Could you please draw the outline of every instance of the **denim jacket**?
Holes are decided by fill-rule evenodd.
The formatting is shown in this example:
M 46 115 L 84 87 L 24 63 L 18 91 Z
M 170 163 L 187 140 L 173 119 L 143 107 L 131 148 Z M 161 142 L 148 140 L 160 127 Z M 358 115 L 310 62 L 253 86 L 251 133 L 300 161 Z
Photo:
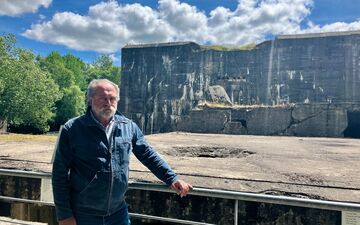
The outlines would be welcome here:
M 128 186 L 129 162 L 129 157 L 131 152 L 153 173 L 161 180 L 170 186 L 178 177 L 168 165 L 154 150 L 146 141 L 140 129 L 135 123 L 118 113 L 114 116 L 115 122 L 113 129 L 113 134 L 110 141 L 108 141 L 105 131 L 92 117 L 89 108 L 85 115 L 69 120 L 64 126 L 61 133 L 53 164 L 52 180 L 54 199 L 58 220 L 66 219 L 74 215 L 74 213 L 82 213 L 102 216 L 112 214 L 121 208 L 124 203 L 124 196 Z

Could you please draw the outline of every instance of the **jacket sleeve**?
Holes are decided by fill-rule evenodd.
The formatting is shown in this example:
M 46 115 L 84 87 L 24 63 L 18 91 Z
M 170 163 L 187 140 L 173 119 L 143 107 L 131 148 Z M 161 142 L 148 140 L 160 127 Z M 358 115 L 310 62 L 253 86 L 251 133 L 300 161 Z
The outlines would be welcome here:
M 143 134 L 137 125 L 132 121 L 133 131 L 133 138 L 132 142 L 133 148 L 133 152 L 139 161 L 143 164 L 159 179 L 165 183 L 169 186 L 179 178 L 174 171 L 170 167 L 157 153 L 151 146 L 147 143 Z
M 73 216 L 70 204 L 70 185 L 68 175 L 71 161 L 73 156 L 69 143 L 69 131 L 64 127 L 61 132 L 59 140 L 54 159 L 52 171 L 52 184 L 54 200 L 56 211 L 57 219 L 62 220 Z

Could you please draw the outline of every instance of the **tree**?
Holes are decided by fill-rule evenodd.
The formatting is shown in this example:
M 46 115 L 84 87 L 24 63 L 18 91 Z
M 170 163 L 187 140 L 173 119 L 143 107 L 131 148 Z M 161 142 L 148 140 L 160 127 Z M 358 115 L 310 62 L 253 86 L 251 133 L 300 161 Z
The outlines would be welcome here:
M 42 58 L 39 54 L 35 59 L 33 53 L 27 50 L 16 48 L 16 40 L 14 35 L 9 34 L 5 36 L 0 36 L 0 128 L 5 121 L 8 121 L 12 128 L 25 128 L 37 132 L 45 132 L 49 130 L 49 123 L 56 128 L 72 117 L 82 114 L 85 110 L 85 92 L 89 81 L 93 79 L 105 78 L 110 80 L 117 84 L 120 84 L 121 68 L 113 65 L 111 57 L 107 55 L 103 55 L 97 58 L 93 64 L 89 65 L 80 60 L 79 58 L 69 54 L 62 56 L 56 51 L 51 52 L 48 56 Z
M 56 102 L 56 115 L 52 124 L 53 129 L 58 129 L 60 125 L 64 124 L 67 120 L 73 117 L 77 116 L 81 114 L 85 111 L 85 90 L 87 86 L 84 75 L 85 63 L 78 58 L 70 54 L 68 54 L 62 57 L 58 52 L 52 51 L 48 56 L 44 58 L 38 57 L 38 62 L 41 67 L 49 72 L 55 81 L 59 85 L 62 96 L 63 97 Z
M 68 55 L 62 56 L 65 67 L 69 70 L 72 71 L 75 83 L 82 91 L 85 91 L 87 87 L 87 83 L 85 77 L 85 73 L 86 65 L 82 60 L 75 56 L 70 54 L 66 54 Z
M 89 82 L 93 79 L 106 79 L 110 80 L 115 83 L 118 84 L 120 83 L 121 74 L 121 70 L 120 67 L 117 67 L 113 65 L 113 61 L 109 55 L 101 55 L 95 60 L 93 64 L 89 65 L 86 72 L 87 82 Z
M 57 102 L 56 121 L 56 125 L 60 125 L 65 123 L 68 119 L 76 116 L 82 114 L 85 110 L 86 109 L 85 102 L 85 96 L 84 94 L 77 85 L 73 85 L 73 86 L 64 89 L 63 92 L 63 96 L 61 100 Z
M 13 46 L 13 40 L 8 36 L 0 37 L 0 110 L 0 120 L 5 120 L 9 122 L 11 126 L 17 127 L 18 126 L 31 127 L 37 132 L 45 132 L 49 130 L 48 122 L 52 119 L 54 115 L 53 111 L 55 102 L 62 96 L 59 93 L 59 88 L 51 77 L 50 74 L 40 69 L 35 62 L 33 53 L 23 49 L 15 49 Z
M 66 67 L 64 61 L 62 57 L 58 52 L 54 51 L 52 51 L 48 56 L 44 58 L 40 58 L 39 63 L 40 67 L 45 70 L 46 70 L 50 73 L 52 77 L 62 90 L 62 88 L 67 88 L 75 84 L 75 77 L 73 72 L 67 68 Z

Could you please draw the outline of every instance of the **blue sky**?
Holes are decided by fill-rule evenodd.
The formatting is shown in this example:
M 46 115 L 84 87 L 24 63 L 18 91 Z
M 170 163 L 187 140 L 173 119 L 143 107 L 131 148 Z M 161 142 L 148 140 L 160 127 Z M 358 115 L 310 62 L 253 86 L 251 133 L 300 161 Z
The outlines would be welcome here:
M 181 41 L 193 41 L 199 44 L 224 45 L 243 45 L 251 43 L 259 43 L 277 35 L 286 34 L 313 33 L 337 31 L 360 30 L 360 0 L 218 0 L 137 0 L 133 1 L 125 0 L 112 1 L 86 0 L 0 0 L 0 34 L 11 33 L 16 35 L 19 47 L 30 49 L 36 54 L 46 55 L 52 51 L 57 51 L 63 54 L 72 53 L 90 64 L 99 54 L 108 54 L 112 56 L 116 65 L 120 65 L 121 49 L 124 45 L 129 44 Z

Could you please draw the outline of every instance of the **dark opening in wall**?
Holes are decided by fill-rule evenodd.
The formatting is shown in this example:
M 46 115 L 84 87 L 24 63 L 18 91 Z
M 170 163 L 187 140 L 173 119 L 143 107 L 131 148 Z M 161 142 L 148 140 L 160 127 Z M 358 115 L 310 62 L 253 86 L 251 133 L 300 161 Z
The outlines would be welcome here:
M 10 217 L 8 216 L 10 216 L 11 204 L 9 203 L 4 202 L 0 202 L 0 216 Z
M 345 129 L 344 133 L 344 137 L 360 138 L 360 112 L 358 111 L 356 112 L 347 112 L 348 123 L 348 127 Z

